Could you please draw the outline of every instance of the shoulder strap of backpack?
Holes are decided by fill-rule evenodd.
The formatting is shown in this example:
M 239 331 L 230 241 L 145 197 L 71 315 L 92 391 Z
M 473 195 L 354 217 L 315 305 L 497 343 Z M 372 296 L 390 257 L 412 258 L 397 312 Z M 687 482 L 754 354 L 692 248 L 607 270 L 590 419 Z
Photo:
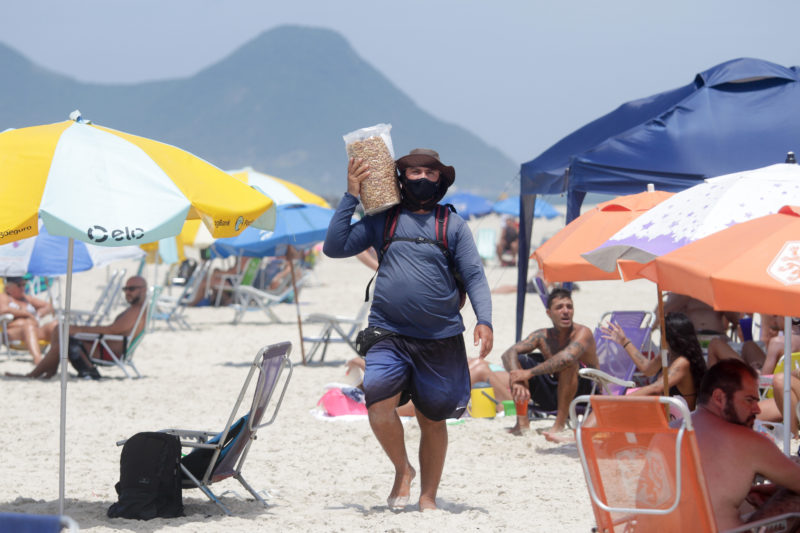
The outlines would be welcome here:
M 391 208 L 385 220 L 383 236 L 383 243 L 378 257 L 379 265 L 382 260 L 382 258 L 392 241 L 397 227 L 401 206 L 398 205 Z
M 394 238 L 398 222 L 400 209 L 399 205 L 392 208 L 387 215 L 384 226 L 383 239 L 383 244 L 378 254 L 378 269 L 383 258 L 391 243 L 395 240 L 403 240 L 433 244 L 440 248 L 448 263 L 449 270 L 455 279 L 460 291 L 463 290 L 463 281 L 455 266 L 454 260 L 448 246 L 447 233 L 450 212 L 457 212 L 452 204 L 438 204 L 435 208 L 435 240 L 418 237 L 413 239 L 409 238 Z M 377 274 L 377 270 L 370 280 L 365 291 L 365 302 L 369 300 L 369 288 Z
M 398 222 L 399 215 L 401 207 L 399 204 L 390 209 L 385 220 L 383 234 L 383 243 L 380 250 L 378 250 L 377 256 L 379 269 L 384 255 L 392 241 Z M 371 278 L 366 287 L 365 294 L 365 302 L 369 301 L 369 290 L 372 283 L 377 275 L 377 268 L 376 271 Z

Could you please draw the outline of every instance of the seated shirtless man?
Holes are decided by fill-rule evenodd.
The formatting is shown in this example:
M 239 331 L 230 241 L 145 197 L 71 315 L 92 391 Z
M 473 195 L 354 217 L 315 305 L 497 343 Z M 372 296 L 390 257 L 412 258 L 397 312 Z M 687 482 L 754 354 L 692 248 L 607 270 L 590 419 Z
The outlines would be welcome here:
M 762 519 L 782 513 L 800 510 L 800 466 L 787 456 L 766 437 L 752 430 L 756 415 L 760 413 L 757 372 L 751 367 L 739 359 L 729 359 L 716 364 L 704 376 L 698 394 L 698 407 L 692 415 L 702 465 L 717 526 L 721 531 L 736 527 L 744 522 Z M 756 474 L 760 474 L 776 485 L 752 485 Z M 748 516 L 743 516 L 754 508 L 755 512 Z
M 473 381 L 488 381 L 493 387 L 498 401 L 512 399 L 516 402 L 527 403 L 531 397 L 531 391 L 535 386 L 534 375 L 557 374 L 557 414 L 552 428 L 545 434 L 557 434 L 565 430 L 570 401 L 577 395 L 590 393 L 591 381 L 581 378 L 579 387 L 578 369 L 582 366 L 597 368 L 598 362 L 593 334 L 588 327 L 573 322 L 574 309 L 570 291 L 558 287 L 549 293 L 546 313 L 552 322 L 552 327 L 536 330 L 526 338 L 507 349 L 502 355 L 503 365 L 507 372 L 492 372 L 485 360 L 474 360 L 470 362 L 470 374 Z M 531 427 L 527 416 L 517 416 L 517 423 L 509 432 L 518 435 Z M 529 355 L 534 349 L 541 352 L 545 362 L 536 364 Z
M 69 334 L 82 333 L 113 335 L 128 335 L 136 322 L 141 309 L 147 302 L 147 284 L 144 278 L 137 276 L 130 277 L 123 288 L 126 301 L 130 306 L 116 317 L 112 324 L 105 326 L 70 326 Z M 59 328 L 55 328 L 51 337 L 51 347 L 44 359 L 29 373 L 23 376 L 7 373 L 6 375 L 14 377 L 49 378 L 53 376 L 58 369 L 60 358 L 60 345 Z M 83 356 L 84 366 L 91 369 L 85 375 L 81 374 L 80 377 L 91 377 L 99 380 L 99 374 L 87 358 Z M 123 353 L 123 347 L 121 341 L 108 341 L 108 346 L 118 354 Z M 70 337 L 70 346 L 80 347 L 81 342 L 74 337 Z M 137 336 L 143 329 L 146 321 L 142 319 L 138 326 Z M 91 343 L 85 341 L 84 348 L 87 352 L 91 347 Z

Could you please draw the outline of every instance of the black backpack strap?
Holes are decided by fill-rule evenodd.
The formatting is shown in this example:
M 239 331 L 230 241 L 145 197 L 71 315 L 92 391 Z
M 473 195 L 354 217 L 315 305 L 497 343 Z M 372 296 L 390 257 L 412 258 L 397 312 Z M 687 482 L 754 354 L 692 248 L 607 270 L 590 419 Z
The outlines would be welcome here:
M 383 234 L 383 243 L 380 250 L 377 251 L 378 267 L 379 269 L 383 256 L 391 243 L 397 227 L 401 205 L 396 205 L 390 209 L 385 220 Z M 369 281 L 365 291 L 365 302 L 369 301 L 369 290 L 372 283 L 377 275 L 377 269 Z
M 396 240 L 433 244 L 440 248 L 447 261 L 449 270 L 453 276 L 462 298 L 462 306 L 465 287 L 462 277 L 455 267 L 455 262 L 448 245 L 447 234 L 450 212 L 456 212 L 455 207 L 450 204 L 438 204 L 435 208 L 435 241 L 422 237 L 412 238 L 395 238 L 394 235 L 397 227 L 401 206 L 395 206 L 388 213 L 385 221 L 383 235 L 383 244 L 378 254 L 379 269 L 383 257 L 392 242 Z M 368 283 L 365 293 L 365 302 L 369 300 L 369 289 L 377 274 L 377 270 Z
M 385 220 L 383 236 L 383 243 L 378 257 L 379 265 L 382 260 L 382 258 L 392 241 L 397 227 L 401 205 L 398 205 L 391 208 Z

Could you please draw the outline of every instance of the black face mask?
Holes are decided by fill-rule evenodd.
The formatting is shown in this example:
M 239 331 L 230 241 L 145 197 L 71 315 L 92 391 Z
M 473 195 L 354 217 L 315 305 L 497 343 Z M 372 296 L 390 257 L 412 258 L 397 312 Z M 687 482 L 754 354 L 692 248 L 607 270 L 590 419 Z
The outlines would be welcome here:
M 402 186 L 402 205 L 407 209 L 411 211 L 425 210 L 428 211 L 433 209 L 436 205 L 445 195 L 448 187 L 441 178 L 437 183 L 424 178 L 413 180 L 408 179 L 404 174 L 400 178 L 400 182 Z

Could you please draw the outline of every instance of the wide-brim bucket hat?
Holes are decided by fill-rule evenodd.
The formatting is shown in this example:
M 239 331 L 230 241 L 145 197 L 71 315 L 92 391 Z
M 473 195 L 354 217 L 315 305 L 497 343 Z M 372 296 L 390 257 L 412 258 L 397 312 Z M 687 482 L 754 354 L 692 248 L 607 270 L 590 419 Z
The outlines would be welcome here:
M 455 179 L 455 171 L 454 167 L 445 165 L 440 161 L 439 154 L 432 149 L 418 148 L 410 151 L 408 155 L 402 157 L 396 160 L 397 169 L 402 173 L 409 167 L 425 167 L 439 170 L 442 176 L 446 181 L 448 187 L 454 183 Z

